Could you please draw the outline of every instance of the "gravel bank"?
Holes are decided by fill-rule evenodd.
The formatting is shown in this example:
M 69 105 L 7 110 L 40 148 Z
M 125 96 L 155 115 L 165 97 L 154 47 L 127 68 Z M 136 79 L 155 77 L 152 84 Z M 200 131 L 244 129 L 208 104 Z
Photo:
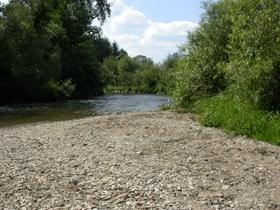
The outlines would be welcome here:
M 27 125 L 0 129 L 0 209 L 121 209 L 271 209 L 280 209 L 280 148 L 240 137 L 231 137 L 216 129 L 200 127 L 189 114 L 176 114 L 168 112 L 157 112 L 155 113 L 134 113 L 111 116 L 102 116 L 72 121 Z

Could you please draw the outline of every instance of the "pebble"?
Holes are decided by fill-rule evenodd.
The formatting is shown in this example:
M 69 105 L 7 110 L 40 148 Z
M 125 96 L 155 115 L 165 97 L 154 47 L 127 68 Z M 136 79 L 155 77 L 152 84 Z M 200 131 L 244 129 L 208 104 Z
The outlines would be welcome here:
M 275 159 L 275 154 L 280 154 L 280 148 L 274 146 L 240 137 L 229 136 L 216 129 L 202 127 L 187 114 L 180 114 L 165 112 L 161 115 L 157 113 L 134 113 L 112 116 L 100 116 L 84 119 L 52 123 L 44 123 L 36 125 L 26 125 L 0 129 L 0 209 L 93 209 L 97 210 L 138 209 L 266 209 L 280 209 L 280 186 L 280 169 L 279 160 Z M 259 155 L 260 151 L 265 151 L 265 155 Z M 43 144 L 42 148 L 38 146 L 38 142 Z M 183 139 L 178 145 L 177 139 Z

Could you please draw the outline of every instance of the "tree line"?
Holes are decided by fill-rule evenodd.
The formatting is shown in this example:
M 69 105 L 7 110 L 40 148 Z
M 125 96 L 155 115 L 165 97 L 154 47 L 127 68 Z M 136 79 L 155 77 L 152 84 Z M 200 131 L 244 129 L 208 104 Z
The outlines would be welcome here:
M 109 92 L 157 93 L 172 95 L 177 106 L 184 107 L 190 107 L 202 98 L 223 95 L 232 96 L 235 100 L 246 101 L 263 110 L 276 111 L 280 109 L 280 84 L 279 80 L 280 50 L 280 17 L 279 0 L 220 0 L 216 2 L 207 1 L 203 5 L 205 12 L 201 19 L 199 27 L 189 34 L 187 41 L 177 54 L 171 55 L 161 64 L 154 63 L 152 59 L 142 55 L 134 57 L 129 56 L 125 50 L 119 48 L 116 42 L 112 43 L 102 36 L 102 29 L 91 24 L 95 19 L 103 23 L 110 14 L 110 4 L 105 0 L 11 0 L 9 3 L 0 7 L 0 97 L 1 103 L 12 102 L 25 102 L 59 100 L 67 98 L 84 98 Z
M 174 80 L 169 80 L 174 77 L 175 67 L 175 62 L 178 56 L 177 54 L 171 55 L 161 64 L 155 64 L 152 59 L 147 57 L 143 55 L 139 55 L 134 57 L 129 56 L 123 49 L 119 51 L 115 50 L 116 53 L 112 55 L 105 59 L 101 66 L 100 71 L 105 85 L 104 92 L 115 93 L 143 93 L 166 94 L 170 94 L 175 85 Z M 117 50 L 118 49 L 117 44 L 115 44 Z

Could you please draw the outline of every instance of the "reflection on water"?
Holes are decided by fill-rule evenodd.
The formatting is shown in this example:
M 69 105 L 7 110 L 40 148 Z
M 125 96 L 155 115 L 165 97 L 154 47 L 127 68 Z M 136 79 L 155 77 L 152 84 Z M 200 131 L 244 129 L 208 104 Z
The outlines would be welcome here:
M 74 101 L 70 101 L 59 103 L 36 104 L 4 107 L 0 107 L 0 127 L 10 126 L 12 125 L 29 123 L 33 122 L 66 120 L 75 119 L 96 115 L 112 114 L 116 114 L 126 112 L 138 112 L 153 111 L 158 110 L 161 105 L 167 105 L 170 101 L 168 97 L 159 96 L 151 95 L 112 95 L 110 96 L 103 96 L 90 100 Z

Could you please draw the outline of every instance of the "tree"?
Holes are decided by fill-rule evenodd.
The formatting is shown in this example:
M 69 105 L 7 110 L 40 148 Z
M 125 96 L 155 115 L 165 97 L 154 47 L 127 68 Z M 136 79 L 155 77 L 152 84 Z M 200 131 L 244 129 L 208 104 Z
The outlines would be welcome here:
M 225 89 L 227 85 L 223 68 L 223 64 L 227 63 L 229 58 L 228 51 L 228 46 L 230 35 L 232 28 L 232 20 L 230 14 L 231 5 L 235 1 L 229 0 L 221 0 L 215 3 L 212 2 L 204 3 L 205 12 L 200 22 L 200 26 L 188 35 L 188 40 L 186 44 L 182 49 L 184 55 L 186 56 L 178 62 L 177 82 L 177 87 L 175 93 L 175 100 L 177 105 L 188 106 L 201 97 L 210 96 L 217 94 Z
M 234 6 L 231 11 L 232 12 L 233 26 L 231 35 L 231 39 L 229 44 L 230 48 L 230 61 L 227 66 L 228 76 L 232 81 L 232 89 L 234 90 L 235 94 L 244 99 L 244 98 L 266 110 L 280 110 L 280 53 L 280 5 L 279 1 L 271 0 L 246 0 L 242 1 L 240 0 L 235 2 Z
M 133 61 L 129 56 L 122 56 L 118 61 L 118 84 L 124 86 L 130 86 L 133 84 L 134 80 L 133 76 L 137 67 L 135 63 Z
M 176 79 L 175 74 L 177 70 L 180 57 L 179 53 L 175 53 L 170 55 L 163 61 L 159 73 L 159 79 L 157 87 L 157 92 L 167 94 L 171 96 L 175 88 L 176 83 Z
M 71 78 L 76 85 L 76 90 L 74 94 L 75 97 L 86 97 L 93 95 L 100 94 L 102 91 L 101 82 L 98 73 L 99 67 L 105 57 L 109 55 L 103 55 L 104 57 L 97 60 L 96 54 L 99 54 L 94 45 L 98 39 L 100 42 L 100 30 L 96 27 L 92 26 L 92 21 L 97 17 L 102 23 L 110 12 L 109 5 L 106 0 L 87 1 L 65 1 L 61 3 L 62 21 L 62 25 L 64 26 L 66 33 L 66 38 L 61 40 L 59 43 L 62 50 L 62 79 L 66 79 Z
M 112 45 L 112 54 L 114 58 L 118 58 L 120 54 L 119 47 L 116 41 L 114 41 Z
M 105 58 L 111 54 L 111 47 L 109 41 L 101 37 L 101 29 L 92 25 L 92 20 L 97 19 L 102 22 L 110 13 L 110 6 L 106 0 L 84 0 L 78 1 L 70 0 L 13 0 L 7 5 L 1 6 L 0 15 L 0 39 L 1 43 L 0 50 L 0 62 L 1 66 L 0 73 L 0 94 L 2 102 L 10 100 L 23 101 L 51 100 L 56 99 L 63 98 L 73 92 L 73 97 L 86 97 L 90 95 L 98 94 L 102 92 L 102 85 L 99 74 L 99 67 Z
M 191 105 L 198 100 L 204 97 L 214 96 L 221 93 L 229 95 L 237 100 L 252 104 L 256 107 L 270 111 L 280 111 L 280 58 L 279 54 L 280 50 L 280 6 L 279 1 L 271 0 L 221 0 L 216 2 L 205 3 L 205 13 L 198 28 L 188 36 L 188 41 L 183 49 L 185 56 L 178 62 L 177 82 L 175 94 L 175 100 L 178 105 L 185 106 Z
M 100 67 L 100 71 L 102 79 L 103 84 L 105 85 L 118 86 L 118 66 L 117 61 L 113 56 L 109 56 L 111 57 L 106 58 Z
M 153 63 L 152 59 L 147 57 L 143 55 L 139 55 L 135 57 L 134 56 L 134 61 L 139 65 L 153 65 Z
M 24 2 L 16 0 L 5 6 L 3 11 L 4 21 L 4 28 L 1 30 L 4 35 L 3 45 L 8 48 L 4 55 L 8 53 L 12 62 L 7 62 L 6 64 L 11 78 L 9 86 L 10 94 L 13 97 L 25 100 L 41 99 L 47 95 L 45 95 L 48 81 L 52 79 L 57 79 L 59 75 L 60 65 L 60 56 L 57 47 L 52 45 L 51 41 L 46 34 L 36 30 L 34 23 L 32 10 Z

